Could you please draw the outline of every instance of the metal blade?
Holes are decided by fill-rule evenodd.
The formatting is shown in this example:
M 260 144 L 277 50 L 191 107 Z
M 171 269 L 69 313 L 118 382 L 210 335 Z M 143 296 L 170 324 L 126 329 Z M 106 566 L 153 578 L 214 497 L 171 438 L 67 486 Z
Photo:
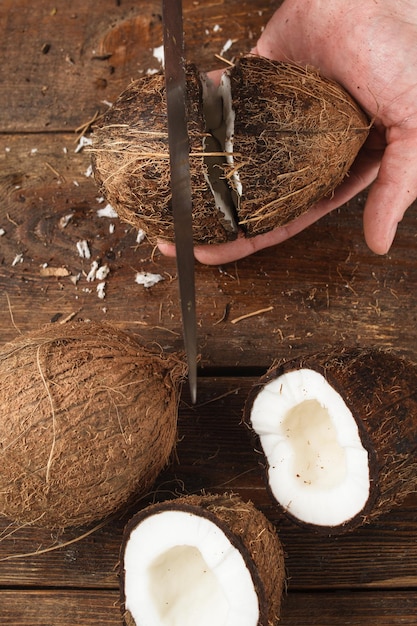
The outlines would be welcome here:
M 182 317 L 185 350 L 187 359 L 191 401 L 195 404 L 197 392 L 197 335 L 193 241 L 192 224 L 192 196 L 189 157 L 189 141 L 187 125 L 186 94 L 186 80 L 184 64 L 182 5 L 181 0 L 162 0 L 162 9 L 164 36 L 165 76 L 167 107 L 171 184 L 177 266 Z

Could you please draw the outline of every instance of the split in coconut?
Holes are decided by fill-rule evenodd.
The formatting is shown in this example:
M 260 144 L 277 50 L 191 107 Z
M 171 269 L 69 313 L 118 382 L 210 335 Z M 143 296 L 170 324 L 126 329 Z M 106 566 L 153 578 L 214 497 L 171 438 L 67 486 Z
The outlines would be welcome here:
M 245 409 L 245 419 L 259 441 L 266 462 L 269 491 L 290 517 L 302 524 L 331 533 L 351 529 L 388 511 L 417 486 L 417 370 L 415 365 L 385 351 L 352 349 L 334 353 L 320 354 L 286 363 L 270 371 L 252 391 Z
M 134 337 L 109 325 L 79 322 L 62 325 L 57 324 L 23 335 L 3 346 L 0 352 L 0 414 L 0 513 L 19 523 L 61 528 L 89 523 L 108 516 L 130 500 L 146 493 L 168 461 L 176 441 L 179 385 L 185 370 L 183 362 L 175 355 L 167 356 L 145 347 Z
M 148 507 L 132 519 L 125 531 L 122 568 L 122 603 L 124 618 L 128 626 L 214 626 L 272 626 L 278 623 L 284 579 L 284 560 L 282 548 L 273 526 L 251 503 L 244 502 L 236 496 L 226 494 L 213 496 L 190 496 Z
M 330 195 L 347 174 L 369 131 L 368 119 L 349 95 L 337 84 L 320 76 L 316 70 L 253 56 L 244 57 L 224 73 L 218 89 L 192 66 L 187 67 L 187 106 L 193 203 L 193 227 L 195 244 L 220 243 L 236 237 L 240 229 L 247 237 L 262 233 L 289 222 L 307 210 L 320 199 Z M 169 157 L 164 76 L 158 74 L 133 82 L 105 115 L 102 125 L 94 131 L 93 152 L 94 174 L 102 192 L 124 220 L 144 230 L 150 239 L 174 240 L 169 171 Z

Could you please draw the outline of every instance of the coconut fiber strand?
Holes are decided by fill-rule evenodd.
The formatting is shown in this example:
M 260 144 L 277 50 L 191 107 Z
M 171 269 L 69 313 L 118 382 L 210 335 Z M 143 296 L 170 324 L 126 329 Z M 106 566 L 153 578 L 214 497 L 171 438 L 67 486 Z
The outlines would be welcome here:
M 370 348 L 346 348 L 333 350 L 291 360 L 272 368 L 258 383 L 249 395 L 245 409 L 245 421 L 250 426 L 250 412 L 254 399 L 264 385 L 273 379 L 293 370 L 305 368 L 314 370 L 321 374 L 342 398 L 355 419 L 362 444 L 368 455 L 370 486 L 369 496 L 364 507 L 355 517 L 339 527 L 315 528 L 329 533 L 336 533 L 351 530 L 378 517 L 403 501 L 407 495 L 417 489 L 417 365 L 405 358 L 386 350 Z
M 192 66 L 187 67 L 187 113 L 190 148 L 194 242 L 198 244 L 223 242 L 236 237 L 236 230 L 225 217 L 226 213 L 213 196 L 214 177 L 222 180 L 230 195 L 230 211 L 242 234 L 252 236 L 285 224 L 304 212 L 320 199 L 329 196 L 346 175 L 369 131 L 369 121 L 348 93 L 338 84 L 323 77 L 314 69 L 247 55 L 225 72 L 223 86 L 211 98 L 223 111 L 226 138 L 220 139 L 222 122 L 215 128 L 208 128 L 205 119 L 207 97 L 201 84 L 210 82 Z M 161 238 L 168 241 L 174 240 L 171 200 L 165 81 L 163 74 L 154 74 L 132 82 L 111 107 L 93 134 L 92 160 L 95 179 L 101 192 L 123 220 L 145 231 L 151 241 Z M 206 144 L 212 146 L 219 159 L 213 167 L 212 154 L 204 152 Z M 227 84 L 232 90 L 227 96 Z
M 259 604 L 259 617 L 258 626 L 275 626 L 279 621 L 280 609 L 285 580 L 285 566 L 283 549 L 275 529 L 271 522 L 250 502 L 243 501 L 240 497 L 234 494 L 225 493 L 216 495 L 207 494 L 186 496 L 149 506 L 132 518 L 126 527 L 124 535 L 124 546 L 132 532 L 141 522 L 151 516 L 170 511 L 184 511 L 196 517 L 204 517 L 220 528 L 233 546 L 240 552 L 252 578 Z M 123 549 L 122 547 L 121 585 L 122 609 L 127 626 L 139 626 L 124 609 L 124 578 Z
M 79 322 L 62 325 L 55 324 L 20 337 L 4 346 L 0 352 L 0 410 L 2 417 L 0 424 L 0 513 L 20 523 L 33 523 L 48 527 L 62 527 L 85 524 L 109 515 L 131 498 L 142 494 L 151 487 L 158 474 L 167 462 L 176 441 L 177 425 L 178 385 L 184 373 L 184 365 L 178 358 L 147 349 L 135 338 L 109 325 Z

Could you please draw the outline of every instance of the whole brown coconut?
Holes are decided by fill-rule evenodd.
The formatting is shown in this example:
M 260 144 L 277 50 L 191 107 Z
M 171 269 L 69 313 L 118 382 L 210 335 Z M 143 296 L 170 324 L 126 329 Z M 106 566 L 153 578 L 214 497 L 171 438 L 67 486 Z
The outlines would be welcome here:
M 406 496 L 417 489 L 417 365 L 393 353 L 377 349 L 350 348 L 330 351 L 292 360 L 271 369 L 252 390 L 245 407 L 245 421 L 255 436 L 257 450 L 261 450 L 270 493 L 290 518 L 300 524 L 328 534 L 341 533 L 372 521 L 403 501 Z
M 121 592 L 123 617 L 127 626 L 180 624 L 184 626 L 212 626 L 216 624 L 231 626 L 275 626 L 279 621 L 281 601 L 285 578 L 285 569 L 283 549 L 274 527 L 251 502 L 246 502 L 234 494 L 188 496 L 150 506 L 139 513 L 130 521 L 125 530 L 121 558 Z
M 179 359 L 144 347 L 136 338 L 109 325 L 79 322 L 62 325 L 55 324 L 19 337 L 5 345 L 0 351 L 0 513 L 19 523 L 61 528 L 89 523 L 109 515 L 134 496 L 140 496 L 149 489 L 168 460 L 176 441 L 177 425 L 178 386 L 185 368 Z
M 239 230 L 250 236 L 265 232 L 290 221 L 307 210 L 320 199 L 330 195 L 347 174 L 369 131 L 369 124 L 365 115 L 341 86 L 320 76 L 315 69 L 247 55 L 224 73 L 221 85 L 217 90 L 192 66 L 187 67 L 187 97 L 193 203 L 194 243 L 220 243 L 236 237 Z M 159 238 L 169 241 L 174 239 L 171 202 L 168 141 L 164 75 L 156 74 L 133 82 L 108 111 L 93 137 L 93 169 L 100 190 L 122 219 L 144 230 L 152 241 Z

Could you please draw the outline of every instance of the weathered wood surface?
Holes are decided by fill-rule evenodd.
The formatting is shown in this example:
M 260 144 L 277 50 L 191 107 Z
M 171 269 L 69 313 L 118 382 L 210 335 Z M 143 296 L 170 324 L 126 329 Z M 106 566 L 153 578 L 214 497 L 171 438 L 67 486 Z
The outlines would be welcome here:
M 411 494 L 404 504 L 373 524 L 343 537 L 327 539 L 302 530 L 288 522 L 269 500 L 258 461 L 240 417 L 249 388 L 274 360 L 312 352 L 335 343 L 386 346 L 417 360 L 416 295 L 417 276 L 416 207 L 410 209 L 400 226 L 393 250 L 385 257 L 376 257 L 365 246 L 362 235 L 362 212 L 365 196 L 361 196 L 287 243 L 224 267 L 196 267 L 200 363 L 198 405 L 190 406 L 186 387 L 180 404 L 179 439 L 175 458 L 159 479 L 152 494 L 94 531 L 92 527 L 52 534 L 32 528 L 18 528 L 0 519 L 0 623 L 14 626 L 120 624 L 117 568 L 123 526 L 132 512 L 152 500 L 189 492 L 234 490 L 255 503 L 275 523 L 287 553 L 288 595 L 284 602 L 282 625 L 416 624 L 417 497 Z M 0 230 L 0 343 L 50 321 L 62 322 L 69 318 L 112 321 L 172 351 L 183 349 L 175 261 L 163 257 L 147 243 L 137 244 L 135 231 L 116 220 L 96 215 L 103 206 L 88 170 L 90 159 L 87 149 L 78 151 L 78 129 L 103 112 L 130 80 L 159 65 L 153 51 L 161 44 L 160 3 L 152 0 L 54 1 L 3 0 L 0 6 Z M 204 69 L 222 66 L 216 54 L 228 57 L 249 50 L 279 1 L 184 1 L 188 58 Z M 109 266 L 104 299 L 97 297 L 97 282 L 86 281 L 93 259 Z M 134 282 L 139 270 L 162 274 L 164 280 L 148 290 Z M 80 258 L 76 242 L 87 240 L 92 258 Z M 231 49 L 222 50 L 230 39 Z
M 346 626 L 369 626 L 376 624 L 380 626 L 415 625 L 417 609 L 416 594 L 411 591 L 402 591 L 397 593 L 375 592 L 343 592 L 318 594 L 310 593 L 300 593 L 289 595 L 284 599 L 283 606 L 284 613 L 280 622 L 280 626 L 333 626 L 339 624 Z M 19 626 L 28 624 L 35 626 L 72 626 L 77 623 L 86 626 L 112 626 L 119 623 L 118 614 L 118 595 L 116 591 L 99 592 L 93 591 L 71 591 L 56 590 L 52 591 L 0 591 L 0 604 L 7 607 L 3 615 L 6 626 Z

